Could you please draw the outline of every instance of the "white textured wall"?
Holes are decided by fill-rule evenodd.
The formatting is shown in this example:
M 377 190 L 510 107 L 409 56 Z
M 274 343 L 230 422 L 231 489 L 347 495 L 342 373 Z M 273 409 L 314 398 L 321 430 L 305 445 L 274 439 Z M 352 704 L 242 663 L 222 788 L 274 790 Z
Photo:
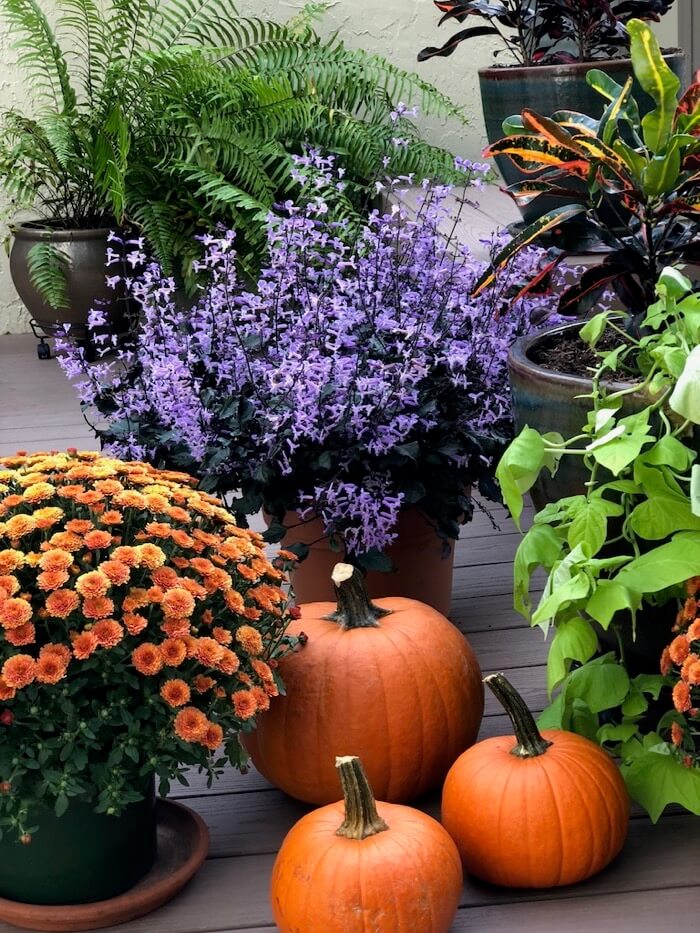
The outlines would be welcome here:
M 418 50 L 427 45 L 441 45 L 450 34 L 450 24 L 437 29 L 438 14 L 431 0 L 336 0 L 319 29 L 326 34 L 339 29 L 348 45 L 384 55 L 401 68 L 416 70 L 464 106 L 470 116 L 470 128 L 443 126 L 432 120 L 422 121 L 431 140 L 465 156 L 476 157 L 485 143 L 478 88 L 477 69 L 491 63 L 493 45 L 483 39 L 461 46 L 450 58 L 433 60 L 420 65 L 415 61 Z M 0 108 L 28 105 L 26 83 L 14 64 L 16 60 L 4 26 L 0 21 Z M 0 257 L 0 333 L 28 331 L 27 315 L 13 290 L 4 251 Z M 243 14 L 286 19 L 303 5 L 303 0 L 240 0 L 239 8 Z M 675 13 L 665 18 L 658 31 L 664 45 L 678 45 L 678 21 Z M 54 6 L 53 0 L 43 0 L 44 9 Z M 678 0 L 685 4 L 693 0 Z

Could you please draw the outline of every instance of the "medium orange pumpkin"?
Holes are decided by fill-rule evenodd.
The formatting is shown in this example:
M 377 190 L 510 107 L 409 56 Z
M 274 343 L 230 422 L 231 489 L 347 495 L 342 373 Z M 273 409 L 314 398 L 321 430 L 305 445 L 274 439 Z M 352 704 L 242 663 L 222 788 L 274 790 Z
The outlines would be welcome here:
M 337 564 L 333 573 L 338 603 L 311 603 L 301 607 L 301 618 L 291 625 L 291 634 L 306 633 L 309 641 L 296 652 L 281 660 L 279 670 L 286 687 L 286 696 L 275 699 L 269 711 L 259 717 L 256 730 L 244 739 L 256 768 L 272 783 L 297 799 L 320 805 L 337 800 L 337 775 L 328 757 L 358 753 L 379 799 L 406 803 L 440 784 L 455 758 L 476 739 L 483 712 L 484 694 L 478 663 L 466 639 L 442 614 L 420 602 L 399 597 L 369 601 L 360 571 L 347 564 Z
M 621 851 L 627 834 L 630 804 L 624 781 L 610 756 L 594 742 L 569 732 L 557 730 L 539 732 L 526 704 L 501 673 L 484 679 L 510 715 L 516 734 L 483 740 L 459 757 L 448 773 L 442 794 L 442 823 L 458 845 L 465 871 L 491 883 L 511 887 L 544 888 L 580 882 L 601 870 Z
M 271 882 L 271 898 L 274 920 L 283 933 L 447 933 L 458 906 L 462 885 L 462 871 L 457 847 L 440 824 L 422 812 L 398 804 L 376 803 L 359 758 L 352 756 L 336 759 L 345 801 L 330 804 L 303 817 L 286 836 L 275 862 Z

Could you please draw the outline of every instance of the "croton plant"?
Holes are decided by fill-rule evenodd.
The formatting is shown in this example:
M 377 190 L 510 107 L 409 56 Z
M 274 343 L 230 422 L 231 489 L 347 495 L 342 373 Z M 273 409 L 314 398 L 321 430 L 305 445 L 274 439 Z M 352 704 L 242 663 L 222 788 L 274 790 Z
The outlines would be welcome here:
M 443 14 L 439 24 L 452 21 L 471 24 L 454 34 L 441 47 L 426 47 L 418 55 L 419 62 L 435 56 L 450 56 L 462 41 L 491 36 L 498 37 L 502 46 L 499 51 L 507 51 L 520 65 L 533 65 L 584 62 L 617 58 L 627 54 L 627 38 L 626 24 L 633 18 L 657 21 L 670 10 L 676 0 L 434 0 L 435 5 Z

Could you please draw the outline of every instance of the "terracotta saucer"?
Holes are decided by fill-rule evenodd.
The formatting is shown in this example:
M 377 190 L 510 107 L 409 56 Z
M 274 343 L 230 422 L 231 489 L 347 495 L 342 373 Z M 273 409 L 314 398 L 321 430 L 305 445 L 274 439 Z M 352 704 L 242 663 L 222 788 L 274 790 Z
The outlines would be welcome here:
M 52 906 L 28 904 L 0 898 L 0 920 L 21 928 L 52 933 L 76 933 L 124 923 L 153 911 L 174 897 L 187 883 L 200 868 L 207 855 L 209 843 L 208 828 L 200 816 L 183 805 L 168 800 L 157 800 L 158 854 L 152 870 L 134 888 L 114 898 L 83 905 Z

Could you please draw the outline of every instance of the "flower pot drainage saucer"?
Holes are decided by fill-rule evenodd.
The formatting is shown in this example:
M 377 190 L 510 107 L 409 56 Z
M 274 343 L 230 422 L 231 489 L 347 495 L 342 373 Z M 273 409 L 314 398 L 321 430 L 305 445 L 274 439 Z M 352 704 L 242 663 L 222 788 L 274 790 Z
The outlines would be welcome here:
M 178 803 L 165 800 L 157 800 L 157 826 L 158 854 L 153 868 L 137 885 L 117 897 L 87 904 L 53 906 L 24 903 L 0 898 L 0 920 L 21 928 L 52 933 L 76 933 L 120 924 L 142 916 L 156 909 L 174 897 L 187 883 L 200 868 L 207 855 L 209 843 L 209 833 L 206 825 L 199 815 Z

